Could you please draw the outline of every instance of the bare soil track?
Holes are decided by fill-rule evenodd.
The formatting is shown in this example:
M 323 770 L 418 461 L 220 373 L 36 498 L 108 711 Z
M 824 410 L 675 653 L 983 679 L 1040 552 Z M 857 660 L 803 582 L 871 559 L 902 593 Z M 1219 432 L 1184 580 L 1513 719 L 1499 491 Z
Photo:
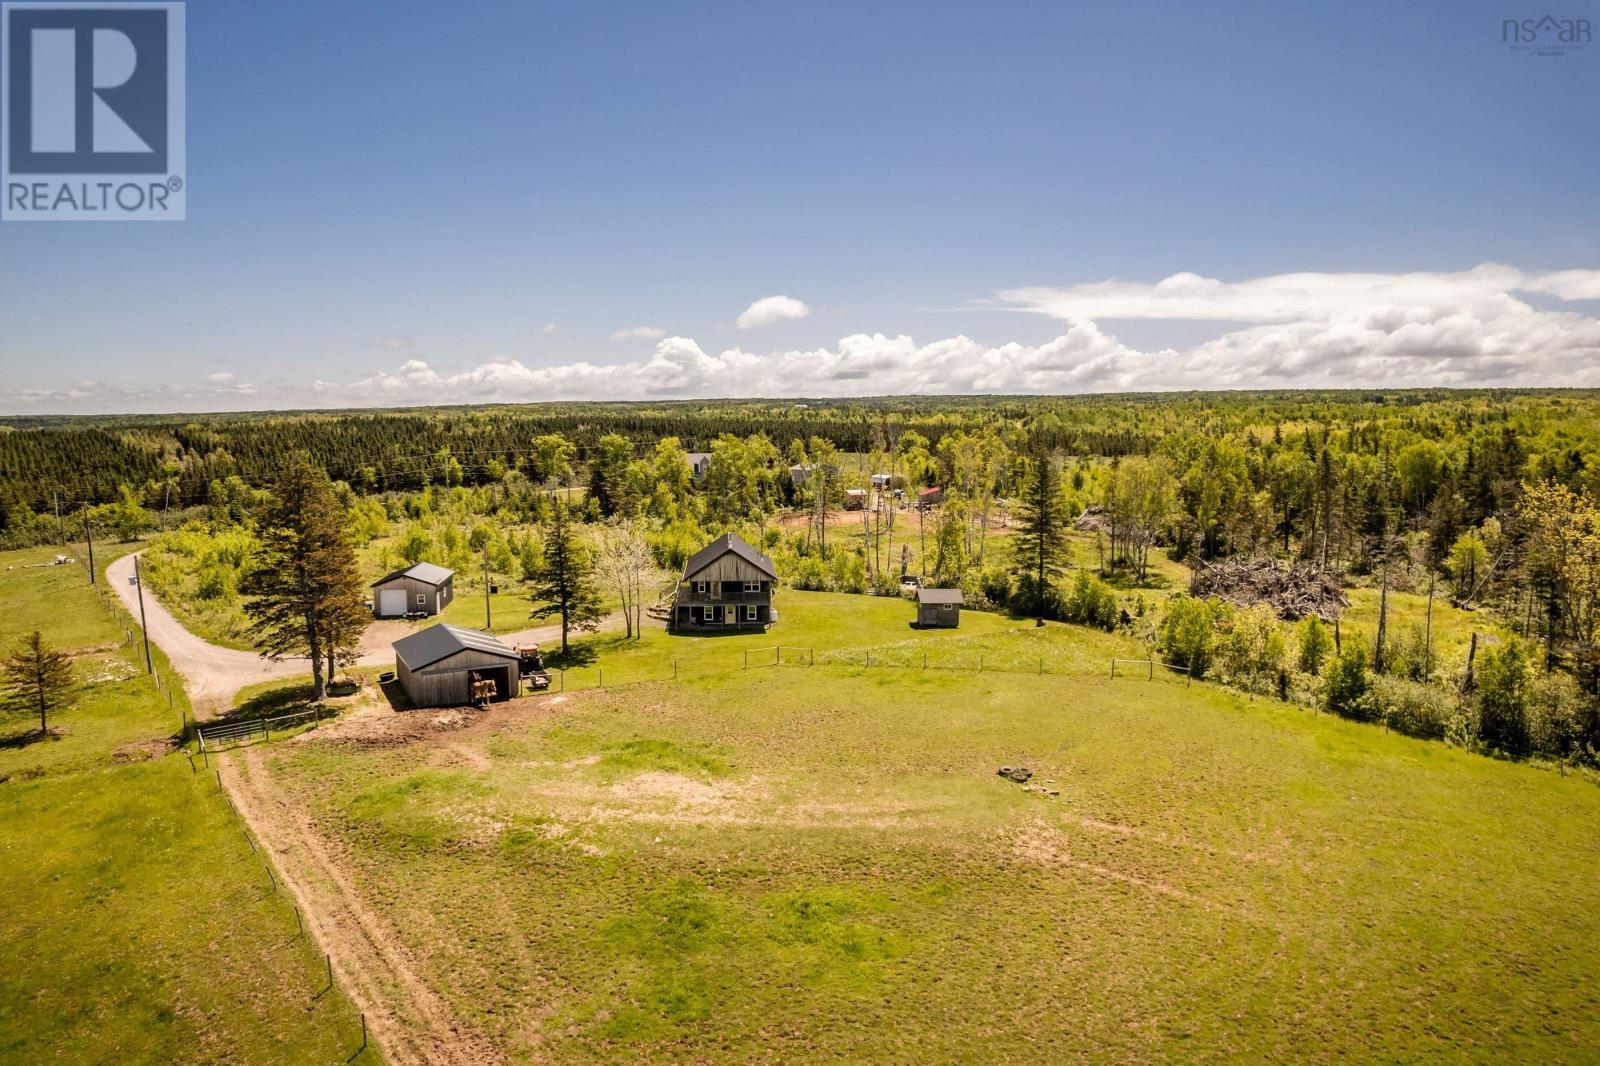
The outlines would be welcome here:
M 372 1037 L 390 1061 L 405 1066 L 477 1066 L 503 1061 L 499 1049 L 465 1024 L 421 976 L 403 934 L 364 901 L 357 885 L 345 874 L 335 845 L 322 836 L 306 812 L 275 785 L 262 747 L 241 747 L 222 761 L 222 779 L 252 833 L 263 843 L 316 943 L 330 956 L 336 982 L 366 1017 Z

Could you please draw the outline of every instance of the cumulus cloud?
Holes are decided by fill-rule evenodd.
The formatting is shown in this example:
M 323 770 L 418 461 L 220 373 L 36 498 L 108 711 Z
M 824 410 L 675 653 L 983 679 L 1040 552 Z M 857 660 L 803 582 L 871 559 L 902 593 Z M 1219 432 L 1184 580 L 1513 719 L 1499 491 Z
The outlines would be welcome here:
M 616 331 L 611 334 L 611 340 L 616 341 L 639 339 L 655 340 L 664 337 L 667 331 L 658 327 L 644 326 L 639 326 Z
M 806 304 L 799 300 L 785 295 L 773 295 L 756 300 L 737 318 L 736 324 L 739 329 L 744 330 L 771 324 L 779 321 L 806 318 L 811 311 Z
M 207 375 L 207 381 L 215 385 L 221 386 L 230 384 L 236 379 L 233 373 L 225 371 L 218 371 Z
M 550 322 L 543 325 L 540 330 L 541 335 L 552 336 L 558 333 L 560 328 L 558 323 Z
M 1558 301 L 1600 299 L 1600 269 L 1530 275 L 1507 267 L 1488 265 L 1454 274 L 1355 275 L 1295 274 L 1230 283 L 1183 274 L 1152 284 L 1112 282 L 1061 289 L 1015 290 L 998 295 L 1002 305 L 1064 319 L 1059 336 L 1040 344 L 989 344 L 961 335 L 921 344 L 906 335 L 854 334 L 825 347 L 788 351 L 705 350 L 695 339 L 629 330 L 625 334 L 657 340 L 648 358 L 607 365 L 583 361 L 532 367 L 515 358 L 497 358 L 468 369 L 445 373 L 420 357 L 355 380 L 269 383 L 209 388 L 134 388 L 86 380 L 61 389 L 0 393 L 0 408 L 12 411 L 176 411 L 201 407 L 347 407 L 548 400 L 1090 392 L 1335 387 L 1600 386 L 1600 318 L 1580 307 L 1534 307 L 1516 294 L 1537 293 Z M 1101 323 L 1119 318 L 1188 318 L 1247 323 L 1190 348 L 1146 350 L 1127 345 Z

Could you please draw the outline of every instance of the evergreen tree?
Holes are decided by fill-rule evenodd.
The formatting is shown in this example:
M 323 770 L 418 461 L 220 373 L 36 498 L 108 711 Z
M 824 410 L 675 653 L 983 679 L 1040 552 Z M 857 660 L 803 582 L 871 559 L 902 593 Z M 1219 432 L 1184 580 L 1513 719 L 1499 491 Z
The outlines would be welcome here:
M 9 711 L 28 713 L 37 712 L 39 716 L 39 731 L 41 735 L 47 733 L 47 713 L 70 705 L 76 699 L 76 684 L 68 655 L 45 644 L 39 631 L 34 631 L 22 641 L 16 650 L 5 662 L 0 677 L 4 692 L 0 702 Z
M 325 666 L 330 674 L 335 661 L 355 647 L 365 623 L 362 584 L 341 508 L 326 473 L 300 454 L 288 460 L 263 516 L 259 555 L 241 590 L 247 598 L 245 605 L 264 653 L 274 658 L 301 654 L 311 659 L 314 701 L 325 696 Z
M 1037 625 L 1042 626 L 1048 606 L 1055 597 L 1055 582 L 1067 567 L 1067 520 L 1058 468 L 1053 458 L 1043 446 L 1036 446 L 1027 460 L 1027 474 L 1018 503 L 1019 529 L 1014 539 L 1014 567 L 1023 601 L 1030 600 Z
M 594 574 L 594 565 L 591 554 L 571 524 L 568 504 L 557 500 L 551 510 L 551 515 L 545 526 L 543 561 L 535 575 L 531 597 L 534 606 L 529 617 L 540 618 L 560 615 L 563 656 L 569 651 L 569 631 L 597 628 L 602 616 L 600 595 Z

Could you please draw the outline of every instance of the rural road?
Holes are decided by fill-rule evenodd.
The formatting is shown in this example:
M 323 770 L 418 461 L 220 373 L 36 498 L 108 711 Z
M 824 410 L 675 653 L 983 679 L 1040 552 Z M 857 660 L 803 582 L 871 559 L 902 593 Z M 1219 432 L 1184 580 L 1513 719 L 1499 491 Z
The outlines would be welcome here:
M 145 622 L 151 640 L 160 647 L 183 678 L 191 703 L 199 717 L 208 717 L 230 708 L 239 690 L 266 681 L 293 678 L 309 674 L 309 664 L 302 656 L 274 662 L 258 654 L 215 645 L 188 631 L 147 588 L 144 597 Z M 391 643 L 415 629 L 403 623 L 374 621 L 364 633 L 358 665 L 373 667 L 393 666 L 394 658 Z M 107 566 L 107 579 L 135 621 L 140 618 L 139 592 L 133 582 L 135 553 L 117 559 Z M 549 625 L 498 635 L 501 640 L 512 646 L 560 641 L 560 625 Z M 622 627 L 622 615 L 618 611 L 601 620 L 601 631 Z

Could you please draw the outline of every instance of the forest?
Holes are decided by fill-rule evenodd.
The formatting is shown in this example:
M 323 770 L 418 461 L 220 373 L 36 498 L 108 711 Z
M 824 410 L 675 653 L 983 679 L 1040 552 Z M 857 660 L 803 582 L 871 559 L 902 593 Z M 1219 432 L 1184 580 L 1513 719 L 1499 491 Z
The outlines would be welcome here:
M 337 525 L 365 573 L 426 558 L 566 618 L 576 583 L 576 628 L 620 604 L 633 627 L 670 590 L 685 559 L 719 531 L 734 530 L 772 555 L 788 586 L 884 596 L 904 595 L 908 579 L 965 590 L 968 606 L 1131 632 L 1171 664 L 1196 676 L 1454 743 L 1592 766 L 1600 749 L 1600 659 L 1595 648 L 1600 572 L 1600 395 L 1585 391 L 1425 391 L 571 404 L 491 408 L 170 418 L 13 419 L 0 426 L 0 538 L 7 547 L 149 537 L 150 580 L 186 606 L 187 622 L 217 640 L 256 646 L 261 622 L 248 611 L 281 519 L 284 471 L 303 467 L 326 481 Z M 709 454 L 703 474 L 690 470 L 689 452 Z

